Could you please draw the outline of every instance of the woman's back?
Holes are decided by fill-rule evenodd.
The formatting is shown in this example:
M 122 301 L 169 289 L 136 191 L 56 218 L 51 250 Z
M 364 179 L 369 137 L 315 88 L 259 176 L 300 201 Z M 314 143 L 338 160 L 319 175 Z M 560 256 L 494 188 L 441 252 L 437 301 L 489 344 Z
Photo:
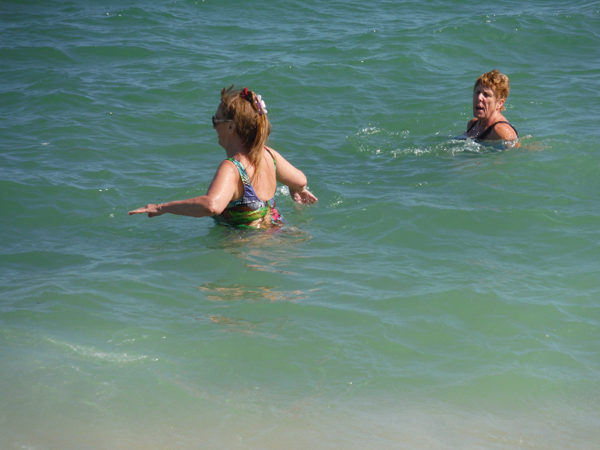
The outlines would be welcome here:
M 258 198 L 263 201 L 268 201 L 274 197 L 277 188 L 276 171 L 274 160 L 268 152 L 264 150 L 260 171 L 256 175 L 256 168 L 252 165 L 247 157 L 241 156 L 236 159 L 240 162 L 248 176 L 251 185 Z M 240 177 L 234 198 L 241 198 L 244 194 L 245 190 L 245 186 L 241 176 Z

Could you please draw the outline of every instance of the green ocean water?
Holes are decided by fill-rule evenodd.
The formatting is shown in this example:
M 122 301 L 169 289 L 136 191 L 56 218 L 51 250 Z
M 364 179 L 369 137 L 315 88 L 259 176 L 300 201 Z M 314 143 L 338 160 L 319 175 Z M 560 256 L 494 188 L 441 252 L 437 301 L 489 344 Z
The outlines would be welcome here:
M 598 99 L 600 95 L 600 2 L 555 1 L 472 3 L 461 1 L 402 2 L 198 1 L 148 2 L 2 1 L 0 14 L 0 449 L 576 449 L 600 447 L 600 171 Z M 273 131 L 269 143 L 305 173 L 319 204 L 309 207 L 294 205 L 283 186 L 276 193 L 277 206 L 289 224 L 277 232 L 230 230 L 206 218 L 127 216 L 127 211 L 151 203 L 203 195 L 225 154 L 210 123 L 222 87 L 234 84 L 251 88 L 265 98 Z M 511 78 L 506 116 L 520 133 L 521 148 L 507 149 L 455 140 L 471 116 L 471 91 L 476 77 L 496 67 Z

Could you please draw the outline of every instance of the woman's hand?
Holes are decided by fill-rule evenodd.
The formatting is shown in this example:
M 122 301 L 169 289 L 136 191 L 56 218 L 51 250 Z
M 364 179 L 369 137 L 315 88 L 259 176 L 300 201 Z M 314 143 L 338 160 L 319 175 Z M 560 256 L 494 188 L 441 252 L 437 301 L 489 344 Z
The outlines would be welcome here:
M 148 217 L 152 217 L 159 216 L 165 214 L 165 212 L 161 210 L 161 204 L 150 204 L 132 211 L 129 211 L 128 215 L 138 214 L 142 214 L 147 213 Z
M 206 195 L 183 200 L 179 200 L 158 204 L 149 204 L 144 207 L 129 211 L 129 215 L 138 214 L 148 214 L 148 218 L 162 215 L 167 213 L 195 217 L 213 216 L 222 213 L 229 201 L 233 199 L 239 182 L 243 193 L 243 187 L 239 173 L 234 163 L 228 160 L 224 160 L 219 167 L 211 184 Z
M 289 189 L 291 197 L 296 203 L 303 204 L 312 204 L 318 201 L 317 197 L 315 196 L 309 191 L 304 187 L 300 190 L 295 190 L 290 187 Z

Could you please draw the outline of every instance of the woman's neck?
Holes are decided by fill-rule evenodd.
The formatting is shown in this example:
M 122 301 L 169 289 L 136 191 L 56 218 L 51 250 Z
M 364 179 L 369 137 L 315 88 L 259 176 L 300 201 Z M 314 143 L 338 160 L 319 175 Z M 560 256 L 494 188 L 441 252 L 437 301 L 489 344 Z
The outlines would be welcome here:
M 499 113 L 501 112 L 496 112 L 487 118 L 479 119 L 478 120 L 479 126 L 477 127 L 481 130 L 487 129 L 490 126 L 494 124 L 503 118 L 502 114 Z
M 231 137 L 226 147 L 224 147 L 228 158 L 240 159 L 239 157 L 243 156 L 247 158 L 250 151 L 251 150 L 244 145 L 239 137 L 236 135 Z

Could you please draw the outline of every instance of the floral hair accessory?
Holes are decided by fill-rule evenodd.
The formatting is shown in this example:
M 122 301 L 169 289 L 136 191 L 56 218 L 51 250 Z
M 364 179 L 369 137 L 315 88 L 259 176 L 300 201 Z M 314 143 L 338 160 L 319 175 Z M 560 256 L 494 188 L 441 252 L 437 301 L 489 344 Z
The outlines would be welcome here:
M 256 103 L 258 110 L 259 115 L 262 115 L 267 113 L 265 102 L 262 100 L 261 95 L 256 95 L 255 93 L 256 99 Z
M 243 99 L 249 100 L 249 93 L 247 87 L 245 87 L 240 93 L 240 97 Z

